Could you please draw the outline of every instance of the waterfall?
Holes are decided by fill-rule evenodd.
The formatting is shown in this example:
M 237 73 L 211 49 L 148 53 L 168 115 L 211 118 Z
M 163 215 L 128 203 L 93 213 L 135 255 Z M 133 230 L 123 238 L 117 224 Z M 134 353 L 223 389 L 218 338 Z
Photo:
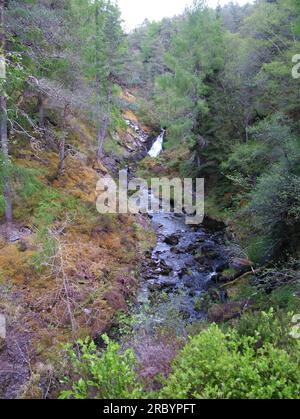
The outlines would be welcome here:
M 163 144 L 165 132 L 165 130 L 162 130 L 160 134 L 155 141 L 151 149 L 148 154 L 152 157 L 155 158 L 156 158 L 159 156 L 163 149 Z

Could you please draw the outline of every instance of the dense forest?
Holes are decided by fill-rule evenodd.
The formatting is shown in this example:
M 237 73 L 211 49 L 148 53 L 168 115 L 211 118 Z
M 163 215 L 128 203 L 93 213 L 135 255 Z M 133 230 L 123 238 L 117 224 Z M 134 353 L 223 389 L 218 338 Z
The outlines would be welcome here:
M 110 0 L 0 0 L 0 136 L 0 399 L 300 399 L 300 123 L 299 67 L 300 58 L 300 0 L 257 0 L 244 6 L 231 3 L 212 10 L 203 0 L 197 0 L 180 15 L 153 22 L 147 20 L 129 33 L 125 31 L 118 3 Z M 153 178 L 205 178 L 205 219 L 201 226 L 183 226 L 181 218 L 172 214 L 101 214 L 96 210 L 97 182 L 106 177 L 117 179 L 119 171 L 125 168 L 129 175 L 149 180 Z M 154 157 L 149 152 L 157 140 L 163 142 L 163 150 Z

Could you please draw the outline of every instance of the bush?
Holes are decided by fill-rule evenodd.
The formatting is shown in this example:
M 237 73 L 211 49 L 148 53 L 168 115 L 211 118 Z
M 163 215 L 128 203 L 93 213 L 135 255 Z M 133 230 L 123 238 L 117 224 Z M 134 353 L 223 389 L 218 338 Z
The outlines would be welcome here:
M 203 399 L 280 399 L 299 398 L 300 388 L 299 356 L 297 361 L 296 352 L 293 356 L 283 350 L 277 348 L 272 344 L 267 342 L 257 349 L 257 337 L 240 336 L 236 331 L 230 330 L 226 335 L 217 325 L 213 325 L 205 331 L 191 339 L 177 359 L 173 367 L 173 371 L 160 394 L 161 398 L 184 399 L 198 398 Z M 296 341 L 297 353 L 299 355 L 299 342 Z
M 287 314 L 278 310 L 275 315 L 274 309 L 272 307 L 268 312 L 254 313 L 247 313 L 243 315 L 236 325 L 236 330 L 240 336 L 246 336 L 256 338 L 256 346 L 262 346 L 267 343 L 268 343 L 292 353 L 294 348 L 295 348 L 296 342 L 289 334 L 291 330 L 291 326 L 292 314 Z
M 38 178 L 42 171 L 17 166 L 13 164 L 10 164 L 8 171 L 10 181 L 13 194 L 14 202 L 18 204 L 23 211 L 24 201 L 42 189 L 42 185 Z M 3 182 L 4 178 L 3 159 L 1 152 L 0 153 L 0 217 L 4 216 L 5 206 L 4 192 L 3 189 L 4 187 Z
M 270 154 L 266 144 L 253 141 L 248 143 L 235 145 L 232 152 L 226 161 L 221 164 L 221 167 L 227 177 L 235 184 L 239 186 L 244 190 L 249 190 L 256 183 L 256 179 L 269 167 L 270 161 Z
M 55 241 L 49 230 L 54 222 L 68 222 L 68 225 L 77 222 L 77 224 L 80 217 L 90 219 L 92 215 L 86 207 L 77 199 L 69 195 L 63 194 L 59 191 L 53 188 L 47 187 L 34 198 L 37 200 L 35 212 L 33 218 L 33 222 L 37 230 L 36 240 L 40 247 L 40 249 L 35 256 L 34 259 L 35 266 L 37 270 L 42 269 L 44 265 L 48 263 L 49 259 L 55 254 L 56 248 Z
M 69 354 L 73 368 L 80 379 L 72 385 L 72 389 L 62 393 L 60 397 L 62 399 L 70 398 L 79 399 L 135 399 L 142 398 L 142 389 L 138 382 L 136 373 L 134 369 L 135 365 L 135 357 L 132 350 L 127 350 L 121 354 L 120 345 L 114 342 L 104 335 L 103 339 L 107 346 L 106 350 L 100 354 L 97 350 L 96 344 L 89 339 L 85 341 L 79 341 L 79 355 L 76 351 L 69 349 Z
M 251 251 L 251 245 L 248 250 L 249 256 L 256 261 L 262 261 L 281 256 L 283 251 L 286 250 L 291 253 L 295 251 L 300 235 L 300 181 L 299 177 L 288 173 L 283 166 L 275 166 L 271 172 L 261 177 L 257 187 L 253 192 L 251 197 L 251 201 L 248 206 L 241 214 L 244 217 L 250 217 L 249 225 L 252 229 L 248 233 L 248 239 L 254 245 L 255 253 Z M 261 249 L 259 255 L 257 249 Z

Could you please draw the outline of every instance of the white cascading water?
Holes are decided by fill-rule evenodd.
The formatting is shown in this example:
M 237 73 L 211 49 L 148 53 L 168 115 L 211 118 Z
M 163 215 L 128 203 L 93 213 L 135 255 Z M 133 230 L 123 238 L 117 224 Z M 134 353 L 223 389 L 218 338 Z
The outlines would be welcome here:
M 162 130 L 161 134 L 158 136 L 153 145 L 151 149 L 148 154 L 153 158 L 157 158 L 159 156 L 163 149 L 163 144 L 165 132 L 165 130 Z

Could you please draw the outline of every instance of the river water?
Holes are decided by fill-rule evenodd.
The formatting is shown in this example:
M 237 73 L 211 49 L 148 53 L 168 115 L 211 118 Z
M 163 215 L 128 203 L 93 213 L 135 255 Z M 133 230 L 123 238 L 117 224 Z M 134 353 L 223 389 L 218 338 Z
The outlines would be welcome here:
M 165 130 L 162 130 L 160 134 L 156 139 L 153 145 L 148 153 L 150 157 L 155 158 L 159 157 L 163 149 L 163 143 L 165 134 Z
M 151 217 L 152 226 L 157 235 L 157 242 L 155 247 L 148 255 L 143 265 L 138 300 L 137 314 L 141 314 L 144 319 L 137 323 L 140 329 L 148 327 L 150 323 L 157 324 L 162 324 L 169 321 L 168 317 L 171 309 L 175 310 L 184 321 L 189 322 L 200 321 L 206 318 L 207 314 L 201 307 L 200 301 L 203 294 L 214 285 L 219 272 L 228 263 L 224 238 L 224 232 L 219 230 L 215 231 L 209 230 L 203 225 L 197 226 L 186 225 L 186 216 L 161 212 L 148 215 Z M 161 133 L 157 138 L 148 154 L 153 157 L 158 157 L 162 151 L 165 132 L 163 129 Z
M 226 251 L 223 232 L 215 232 L 207 230 L 204 226 L 193 227 L 185 224 L 185 217 L 174 214 L 159 213 L 152 215 L 152 225 L 157 234 L 157 244 L 144 263 L 142 273 L 141 287 L 138 297 L 139 311 L 143 311 L 143 307 L 147 307 L 148 312 L 152 318 L 147 317 L 146 322 L 162 323 L 167 322 L 171 306 L 186 321 L 191 323 L 206 318 L 206 313 L 199 304 L 202 295 L 215 284 L 218 273 L 227 263 Z M 159 297 L 163 295 L 163 303 Z

